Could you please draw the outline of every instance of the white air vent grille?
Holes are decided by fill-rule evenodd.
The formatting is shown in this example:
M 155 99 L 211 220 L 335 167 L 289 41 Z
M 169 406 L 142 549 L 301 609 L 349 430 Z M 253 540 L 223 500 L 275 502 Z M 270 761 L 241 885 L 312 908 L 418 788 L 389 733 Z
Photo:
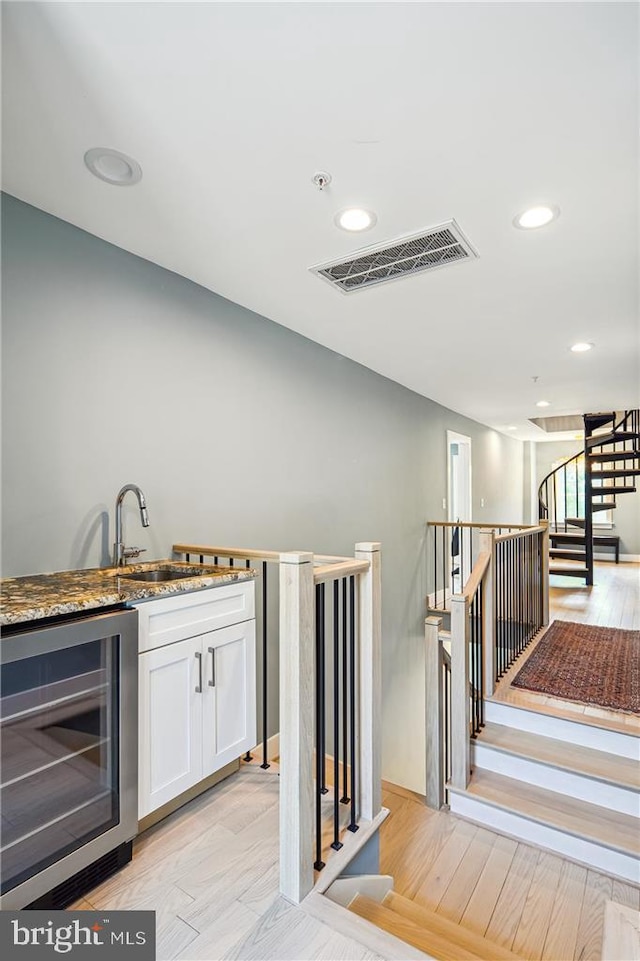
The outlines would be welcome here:
M 454 220 L 377 246 L 365 248 L 349 258 L 314 266 L 309 269 L 344 293 L 350 292 L 465 260 L 477 258 L 477 254 Z

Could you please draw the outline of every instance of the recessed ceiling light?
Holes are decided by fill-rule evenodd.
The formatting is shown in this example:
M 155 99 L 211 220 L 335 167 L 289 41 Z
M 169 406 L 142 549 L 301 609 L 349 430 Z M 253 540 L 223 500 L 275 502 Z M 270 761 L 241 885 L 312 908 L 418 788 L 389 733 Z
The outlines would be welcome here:
M 535 229 L 546 225 L 559 216 L 560 212 L 559 207 L 552 205 L 540 205 L 527 209 L 516 217 L 513 222 L 514 226 L 520 229 Z
M 509 431 L 513 431 L 517 430 L 517 427 L 515 426 L 508 426 L 507 429 Z
M 572 352 L 586 352 L 590 350 L 594 347 L 593 343 L 582 342 L 578 342 L 570 347 Z
M 542 408 L 550 406 L 550 402 L 546 400 L 541 400 L 536 403 L 536 407 Z
M 335 220 L 336 225 L 342 229 L 352 232 L 359 232 L 367 230 L 373 227 L 377 221 L 376 213 L 362 208 L 348 208 L 341 211 L 336 215 Z
M 120 152 L 110 148 L 92 148 L 85 153 L 84 161 L 90 172 L 100 179 L 110 184 L 120 186 L 130 186 L 138 183 L 142 177 L 142 171 L 140 165 L 132 158 Z

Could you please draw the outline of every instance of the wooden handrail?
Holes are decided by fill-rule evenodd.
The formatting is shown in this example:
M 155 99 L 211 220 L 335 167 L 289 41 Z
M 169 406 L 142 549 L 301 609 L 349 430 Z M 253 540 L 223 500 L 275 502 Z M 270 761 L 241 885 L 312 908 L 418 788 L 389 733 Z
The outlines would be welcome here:
M 224 546 L 218 546 L 187 544 L 174 544 L 172 549 L 176 553 L 182 553 L 197 554 L 205 556 L 214 556 L 241 558 L 256 560 L 262 560 L 270 562 L 280 562 L 280 557 L 282 552 L 254 549 L 249 549 Z
M 429 526 L 470 528 L 479 529 L 491 529 L 508 528 L 512 530 L 529 529 L 531 525 L 508 523 L 482 523 L 451 521 L 429 521 L 426 522 Z
M 341 562 L 314 567 L 313 576 L 316 585 L 327 581 L 349 576 L 366 572 L 370 566 L 368 561 L 353 559 L 349 559 Z
M 463 589 L 462 596 L 471 602 L 483 578 L 491 560 L 491 556 L 489 552 L 481 552 L 478 557 L 471 573 Z M 457 596 L 455 594 L 452 600 Z
M 181 544 L 174 544 L 172 549 L 174 553 L 184 553 L 227 558 L 231 557 L 265 561 L 279 563 L 282 552 L 265 550 L 224 546 L 217 546 L 179 543 Z M 344 555 L 313 554 L 313 563 L 317 565 L 325 565 L 353 561 L 354 559 Z
M 543 533 L 547 529 L 545 525 L 538 525 L 540 526 L 529 527 L 525 530 L 519 531 L 515 533 L 496 535 L 495 540 L 497 542 L 503 542 L 511 539 L 514 540 L 520 537 L 527 536 L 533 534 Z

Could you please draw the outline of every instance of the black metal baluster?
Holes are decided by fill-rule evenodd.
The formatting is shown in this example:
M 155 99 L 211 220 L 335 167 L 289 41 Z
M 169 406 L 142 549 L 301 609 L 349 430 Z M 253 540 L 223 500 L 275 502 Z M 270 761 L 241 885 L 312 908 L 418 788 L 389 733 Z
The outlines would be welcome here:
M 315 659 L 315 722 L 316 779 L 315 802 L 315 831 L 316 859 L 314 863 L 314 869 L 320 871 L 324 866 L 322 859 L 321 793 L 322 773 L 322 697 L 321 668 L 323 656 L 321 634 L 321 608 L 323 603 L 322 592 L 322 585 L 318 584 L 315 591 L 315 638 L 316 642 Z
M 204 556 L 205 555 L 201 554 L 199 556 L 199 561 L 201 565 L 204 564 Z
M 229 559 L 229 565 L 232 569 L 234 566 L 234 558 L 232 557 L 230 558 Z
M 446 532 L 447 528 L 443 526 L 442 529 L 442 564 L 443 586 L 443 609 L 446 608 L 446 586 L 448 582 L 446 571 L 446 556 L 447 552 L 446 547 Z
M 218 556 L 214 556 L 214 566 L 217 566 L 218 564 Z
M 481 587 L 479 590 L 479 616 L 480 638 L 480 727 L 485 727 L 485 716 L 484 693 L 485 689 L 484 678 L 484 669 L 485 641 L 484 630 L 485 626 L 484 621 L 484 610 L 483 591 Z
M 356 799 L 357 795 L 356 784 L 357 765 L 356 758 L 356 685 L 355 681 L 356 659 L 355 612 L 355 577 L 350 575 L 349 582 L 350 605 L 349 618 L 349 648 L 350 670 L 350 738 L 351 772 L 350 784 L 351 798 L 351 805 L 350 822 L 348 826 L 348 831 L 355 832 L 359 829 L 356 820 Z
M 268 684 L 268 606 L 267 583 L 267 562 L 263 560 L 262 569 L 262 679 L 262 713 L 263 735 L 263 758 L 261 768 L 266 769 L 270 767 L 270 763 L 267 760 L 267 746 Z
M 433 571 L 434 575 L 433 582 L 433 605 L 437 610 L 438 604 L 438 566 L 439 568 L 438 559 L 438 527 L 433 527 Z
M 190 561 L 190 553 L 186 551 L 185 556 L 186 562 L 189 563 Z
M 348 804 L 350 800 L 348 793 L 348 679 L 347 615 L 347 579 L 342 577 L 342 695 L 343 715 L 342 722 L 343 750 L 343 787 L 341 803 Z
M 321 779 L 320 792 L 323 796 L 328 793 L 328 789 L 326 785 L 326 657 L 325 634 L 325 585 L 323 582 L 320 586 L 321 591 L 320 618 L 320 635 L 321 653 L 320 668 L 321 700 L 321 728 L 320 737 L 322 765 L 321 770 Z
M 333 583 L 333 712 L 334 770 L 333 782 L 334 804 L 333 816 L 334 820 L 334 839 L 331 846 L 334 850 L 338 850 L 343 846 L 339 839 L 339 829 L 340 825 L 339 804 L 340 767 L 339 748 L 340 743 L 339 730 L 339 720 L 340 712 L 339 695 L 340 691 L 339 684 L 339 632 L 340 622 L 339 599 L 339 582 L 336 578 Z

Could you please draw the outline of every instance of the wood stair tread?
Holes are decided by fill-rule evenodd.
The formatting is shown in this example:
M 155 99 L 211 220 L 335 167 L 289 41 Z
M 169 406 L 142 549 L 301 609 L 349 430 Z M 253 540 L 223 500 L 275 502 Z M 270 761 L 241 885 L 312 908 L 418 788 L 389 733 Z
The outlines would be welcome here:
M 621 757 L 602 751 L 570 743 L 557 739 L 520 730 L 491 722 L 486 722 L 484 727 L 477 737 L 476 743 L 510 754 L 527 758 L 534 761 L 636 791 L 640 791 L 640 769 L 637 760 Z
M 555 558 L 584 560 L 586 555 L 586 544 L 584 550 L 573 550 L 569 548 L 563 548 L 561 547 L 549 549 L 549 556 Z
M 602 468 L 604 469 L 592 470 L 591 474 L 592 479 L 597 478 L 602 478 L 606 479 L 622 477 L 634 477 L 640 475 L 640 468 Z
M 349 910 L 380 928 L 421 950 L 439 961 L 481 961 L 490 957 L 516 959 L 514 954 L 489 954 L 487 948 L 493 951 L 494 945 L 479 936 L 474 936 L 472 932 L 465 932 L 480 941 L 479 950 L 471 950 L 461 944 L 459 939 L 453 940 L 449 934 L 442 933 L 442 926 L 432 930 L 386 904 L 388 894 L 383 903 L 377 902 L 363 895 L 356 895 L 349 905 Z M 440 922 L 445 922 L 454 930 L 459 927 L 443 918 Z M 437 917 L 431 912 L 425 912 L 431 917 Z M 501 952 L 505 949 L 494 946 Z
M 444 916 L 409 899 L 392 890 L 386 894 L 382 903 L 397 913 L 401 914 L 421 927 L 449 938 L 456 945 L 477 955 L 482 958 L 490 957 L 494 961 L 514 961 L 517 956 L 504 947 L 486 939 L 482 935 L 452 921 Z
M 587 439 L 587 447 L 590 448 L 630 440 L 636 440 L 640 439 L 640 434 L 632 431 L 620 431 L 616 432 L 610 432 L 605 434 L 592 436 Z
M 635 858 L 640 857 L 640 835 L 638 818 L 608 809 L 511 778 L 480 769 L 476 769 L 466 790 L 449 785 L 449 792 L 463 794 L 506 811 L 514 813 L 546 826 L 609 848 Z
M 609 462 L 613 463 L 616 461 L 637 459 L 640 458 L 640 450 L 630 450 L 626 451 L 616 451 L 594 452 L 588 454 L 589 460 L 596 462 Z
M 585 575 L 587 571 L 586 565 L 578 567 L 567 565 L 561 565 L 553 566 L 549 565 L 549 572 L 551 574 L 565 576 L 575 576 L 580 577 Z

